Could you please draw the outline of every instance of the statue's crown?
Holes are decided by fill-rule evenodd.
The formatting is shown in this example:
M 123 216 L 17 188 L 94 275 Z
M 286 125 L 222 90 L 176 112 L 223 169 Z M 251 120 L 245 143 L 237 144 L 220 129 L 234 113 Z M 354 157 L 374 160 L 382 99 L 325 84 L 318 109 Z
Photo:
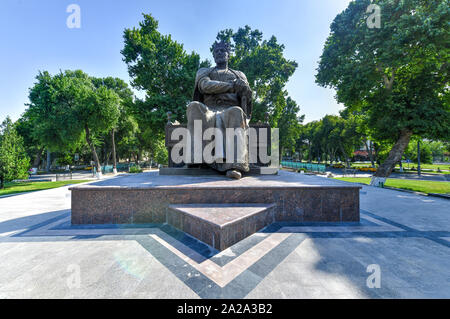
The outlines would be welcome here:
M 227 50 L 228 53 L 231 53 L 231 47 L 230 43 L 224 41 L 220 41 L 220 42 L 215 41 L 212 48 L 213 50 L 214 51 L 219 48 L 223 48 Z

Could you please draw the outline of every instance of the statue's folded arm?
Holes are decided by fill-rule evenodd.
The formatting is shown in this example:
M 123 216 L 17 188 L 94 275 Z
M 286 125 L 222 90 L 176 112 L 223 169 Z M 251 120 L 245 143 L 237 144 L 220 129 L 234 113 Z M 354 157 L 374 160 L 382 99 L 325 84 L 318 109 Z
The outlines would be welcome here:
M 212 80 L 208 77 L 203 77 L 199 82 L 199 91 L 203 94 L 215 94 L 226 93 L 233 89 L 233 84 L 226 82 L 216 81 Z

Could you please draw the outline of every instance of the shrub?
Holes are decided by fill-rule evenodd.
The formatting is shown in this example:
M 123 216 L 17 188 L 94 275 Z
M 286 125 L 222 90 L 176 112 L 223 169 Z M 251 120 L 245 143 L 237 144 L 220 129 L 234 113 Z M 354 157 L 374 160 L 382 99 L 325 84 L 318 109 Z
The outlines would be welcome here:
M 141 167 L 136 165 L 137 166 L 131 166 L 129 169 L 129 173 L 135 174 L 138 173 L 142 173 L 143 171 Z

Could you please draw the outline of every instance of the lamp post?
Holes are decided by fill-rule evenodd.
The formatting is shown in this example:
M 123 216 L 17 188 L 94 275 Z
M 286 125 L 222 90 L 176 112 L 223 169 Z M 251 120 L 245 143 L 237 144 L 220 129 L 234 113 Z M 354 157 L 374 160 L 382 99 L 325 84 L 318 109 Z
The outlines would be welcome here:
M 51 164 L 51 153 L 49 149 L 47 149 L 47 155 L 46 170 L 47 173 L 50 172 Z
M 418 175 L 420 178 L 421 174 L 421 165 L 420 150 L 420 140 L 418 140 L 418 153 L 417 151 L 418 155 L 417 153 L 418 157 L 417 157 L 418 159 Z

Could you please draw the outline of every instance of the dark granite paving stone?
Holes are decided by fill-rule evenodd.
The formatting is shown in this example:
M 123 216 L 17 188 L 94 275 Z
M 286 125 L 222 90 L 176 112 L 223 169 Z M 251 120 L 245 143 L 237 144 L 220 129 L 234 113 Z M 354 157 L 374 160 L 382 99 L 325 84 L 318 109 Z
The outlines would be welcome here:
M 183 232 L 174 228 L 169 225 L 163 225 L 160 229 L 170 236 L 196 252 L 205 258 L 209 258 L 213 254 L 219 252 L 212 249 L 213 248 L 192 237 L 187 235 Z
M 354 260 L 352 261 L 347 260 L 347 257 L 343 257 L 338 254 L 334 254 L 332 255 L 328 255 L 321 260 L 316 263 L 315 266 L 316 269 L 329 273 L 332 273 L 344 276 L 351 275 L 357 275 L 364 276 L 364 275 L 368 276 L 366 271 L 366 267 L 357 261 Z
M 426 235 L 423 237 L 433 241 L 434 242 L 435 242 L 442 245 L 450 248 L 450 242 L 444 239 L 439 238 L 435 238 L 437 237 L 430 235 L 432 236 L 428 236 Z M 447 237 L 449 236 L 444 236 Z
M 266 233 L 274 233 L 276 232 L 282 227 L 279 222 L 276 222 L 266 227 L 259 232 Z
M 388 219 L 374 214 L 367 211 L 362 210 L 360 211 L 365 213 L 364 214 L 368 215 L 368 216 L 381 221 L 388 224 L 404 230 L 407 231 L 416 231 L 416 230 L 396 222 L 392 221 Z
M 101 235 L 78 235 L 71 238 L 74 240 L 86 240 L 97 239 L 103 236 Z
M 223 298 L 232 299 L 243 299 L 261 282 L 263 278 L 249 271 L 245 271 L 236 278 L 226 286 L 224 287 L 222 292 Z
M 200 274 L 197 270 L 171 252 L 166 248 L 154 240 L 150 238 L 143 238 L 138 241 L 141 245 L 144 248 L 151 254 L 160 262 L 170 271 L 177 277 L 181 280 L 184 281 L 190 278 L 189 274 Z
M 250 236 L 242 241 L 230 247 L 230 252 L 231 251 L 233 255 L 229 255 L 215 256 L 209 258 L 218 265 L 223 267 L 224 266 L 250 249 L 252 248 L 267 238 L 267 236 Z
M 167 249 L 163 246 L 147 236 L 133 236 L 137 241 L 176 276 L 191 287 L 201 298 L 208 298 L 212 299 L 219 298 L 243 298 L 257 286 L 263 278 L 288 256 L 306 237 L 301 235 L 291 236 L 274 249 L 226 286 L 222 288 L 217 285 Z
M 336 227 L 367 226 L 373 226 L 377 227 L 381 226 L 377 224 L 369 221 L 366 219 L 361 219 L 361 221 L 359 222 L 278 222 L 278 225 L 280 225 L 280 227 Z
M 56 222 L 65 218 L 70 214 L 69 212 L 65 212 L 65 213 L 37 224 L 29 227 L 24 231 L 14 235 L 11 237 L 18 237 L 26 235 L 26 234 L 38 229 Z
M 257 262 L 248 268 L 247 270 L 262 278 L 264 278 L 278 265 L 297 247 L 308 237 L 302 234 L 292 234 L 276 247 L 264 256 Z
M 207 299 L 222 299 L 226 298 L 224 294 L 224 289 L 212 282 L 208 284 L 207 284 L 201 289 L 197 291 L 195 291 L 199 296 L 200 298 Z
M 201 275 L 196 276 L 196 274 L 190 274 L 190 275 L 183 283 L 198 294 L 203 298 L 214 298 L 207 295 L 203 296 L 201 296 L 201 292 L 211 286 L 212 290 L 217 292 L 222 293 L 222 289 L 213 282 L 213 281 L 206 277 L 200 274 Z

